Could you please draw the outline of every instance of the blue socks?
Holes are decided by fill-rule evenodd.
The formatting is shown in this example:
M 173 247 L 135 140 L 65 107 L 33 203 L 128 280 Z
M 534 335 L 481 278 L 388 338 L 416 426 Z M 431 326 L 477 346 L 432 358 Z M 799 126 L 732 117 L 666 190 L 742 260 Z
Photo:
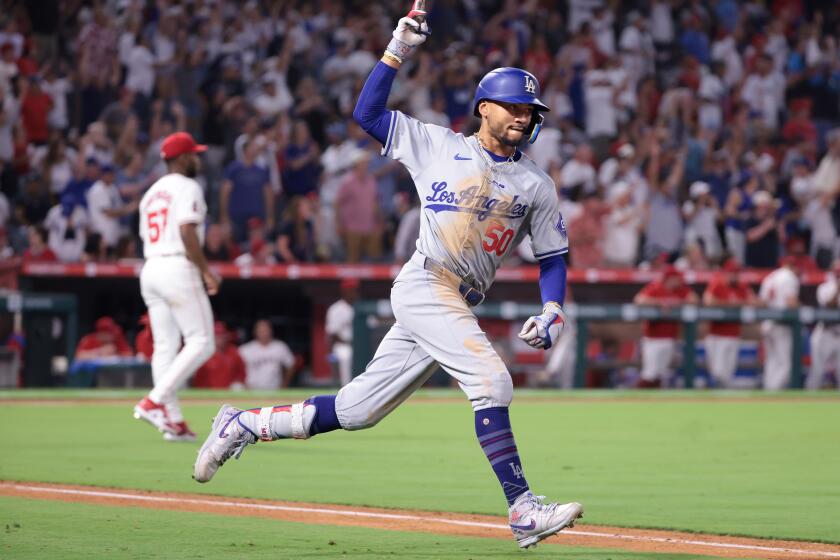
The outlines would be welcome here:
M 315 416 L 309 430 L 310 435 L 314 435 L 336 430 L 342 428 L 338 420 L 335 408 L 336 395 L 325 395 L 323 396 L 317 396 L 306 400 L 304 404 L 314 404 L 316 411 Z
M 475 429 L 479 442 L 501 485 L 509 506 L 521 495 L 528 491 L 529 487 L 524 475 L 512 431 L 507 407 L 495 407 L 475 412 Z

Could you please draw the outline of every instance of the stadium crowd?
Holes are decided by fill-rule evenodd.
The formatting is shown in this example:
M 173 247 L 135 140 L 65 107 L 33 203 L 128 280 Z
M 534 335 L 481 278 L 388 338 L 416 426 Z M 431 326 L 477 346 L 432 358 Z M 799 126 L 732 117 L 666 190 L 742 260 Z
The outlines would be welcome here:
M 136 213 L 139 197 L 163 172 L 158 150 L 164 135 L 186 129 L 209 146 L 200 177 L 213 219 L 207 230 L 206 251 L 211 260 L 244 263 L 402 261 L 410 256 L 419 226 L 419 202 L 403 167 L 386 158 L 352 120 L 351 113 L 361 85 L 384 48 L 396 19 L 406 11 L 405 2 L 152 0 L 63 1 L 6 2 L 0 35 L 0 255 L 22 254 L 24 260 L 97 261 L 140 257 Z M 746 267 L 774 268 L 782 255 L 798 255 L 813 266 L 828 268 L 837 256 L 840 221 L 840 4 L 797 0 L 758 2 L 670 0 L 631 2 L 592 0 L 546 1 L 435 0 L 428 18 L 433 36 L 399 74 L 389 104 L 424 121 L 472 134 L 476 127 L 471 104 L 477 79 L 494 66 L 523 66 L 535 74 L 542 85 L 541 99 L 552 108 L 538 142 L 526 151 L 554 179 L 563 200 L 565 218 L 572 237 L 572 267 L 630 267 L 667 260 L 686 270 L 718 267 L 729 255 Z M 522 250 L 516 258 L 533 259 Z

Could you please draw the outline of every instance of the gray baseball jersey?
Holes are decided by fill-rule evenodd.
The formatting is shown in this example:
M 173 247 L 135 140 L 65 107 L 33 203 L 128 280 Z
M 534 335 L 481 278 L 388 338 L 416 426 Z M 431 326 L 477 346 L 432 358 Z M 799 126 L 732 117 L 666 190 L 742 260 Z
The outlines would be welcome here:
M 533 252 L 538 259 L 561 254 L 568 251 L 568 238 L 553 180 L 524 154 L 517 162 L 493 163 L 474 136 L 468 137 L 443 127 L 423 123 L 398 111 L 393 111 L 388 137 L 382 153 L 404 164 L 409 171 L 416 186 L 423 210 L 417 248 L 422 254 L 435 260 L 462 277 L 472 280 L 477 289 L 484 291 L 492 284 L 496 272 L 505 256 L 520 243 L 525 235 L 530 234 Z
M 366 370 L 340 390 L 336 399 L 336 413 L 343 428 L 352 430 L 370 427 L 392 411 L 431 376 L 438 364 L 457 380 L 475 410 L 509 406 L 514 390 L 509 372 L 478 323 L 476 316 L 461 296 L 452 278 L 424 269 L 424 257 L 430 257 L 484 291 L 489 287 L 505 255 L 516 247 L 525 234 L 531 234 L 532 248 L 539 258 L 566 253 L 568 241 L 553 181 L 525 156 L 512 163 L 494 163 L 474 137 L 465 137 L 442 127 L 421 123 L 399 112 L 392 112 L 391 127 L 382 153 L 404 164 L 413 178 L 422 203 L 421 227 L 416 252 L 397 276 L 391 292 L 391 304 L 396 323 L 382 341 Z

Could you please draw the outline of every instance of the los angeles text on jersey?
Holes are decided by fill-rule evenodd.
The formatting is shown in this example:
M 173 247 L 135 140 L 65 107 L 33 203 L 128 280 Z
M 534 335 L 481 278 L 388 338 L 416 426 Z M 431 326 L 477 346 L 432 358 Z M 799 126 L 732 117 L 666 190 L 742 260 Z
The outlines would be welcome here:
M 433 182 L 431 186 L 432 194 L 425 197 L 426 201 L 438 204 L 430 204 L 425 207 L 435 212 L 448 211 L 476 213 L 480 222 L 489 217 L 493 217 L 513 219 L 526 217 L 530 205 L 518 202 L 519 195 L 515 195 L 511 200 L 503 200 L 478 194 L 482 188 L 478 185 L 472 185 L 458 192 L 447 190 L 447 182 Z

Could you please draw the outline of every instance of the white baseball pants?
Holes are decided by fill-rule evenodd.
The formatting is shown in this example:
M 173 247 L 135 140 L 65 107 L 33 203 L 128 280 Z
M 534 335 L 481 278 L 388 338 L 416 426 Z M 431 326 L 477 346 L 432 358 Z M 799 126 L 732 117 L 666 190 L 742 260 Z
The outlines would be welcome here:
M 147 260 L 140 275 L 141 293 L 148 309 L 154 344 L 154 350 L 151 362 L 154 387 L 149 396 L 153 401 L 166 405 L 171 422 L 179 422 L 183 419 L 176 393 L 194 373 L 215 351 L 212 309 L 198 269 L 186 257 L 180 256 L 154 257 Z M 182 336 L 184 343 L 181 348 Z
M 791 328 L 787 325 L 775 323 L 770 321 L 764 321 L 761 326 L 765 360 L 763 378 L 763 387 L 767 390 L 782 390 L 787 388 L 790 382 L 792 365 L 792 346 L 793 342 Z
M 344 342 L 335 342 L 332 347 L 332 352 L 336 359 L 336 366 L 339 376 L 341 387 L 346 385 L 352 380 L 352 360 L 353 350 L 351 344 Z
M 669 338 L 653 338 L 643 337 L 641 341 L 642 366 L 640 374 L 642 380 L 647 381 L 655 381 L 661 378 L 663 388 L 670 379 L 672 374 L 671 365 L 676 350 L 677 340 Z
M 806 381 L 806 389 L 816 390 L 821 388 L 825 374 L 833 369 L 835 376 L 840 376 L 840 326 L 834 326 L 826 327 L 821 323 L 814 328 L 810 338 L 811 352 L 811 369 Z
M 470 401 L 474 410 L 509 406 L 513 389 L 510 374 L 479 325 L 476 317 L 458 292 L 458 283 L 454 278 L 423 269 L 423 255 L 415 253 L 394 282 L 391 293 L 391 303 L 396 322 L 381 342 L 366 370 L 341 389 L 336 398 L 336 413 L 342 427 L 348 431 L 371 427 L 400 405 L 431 376 L 439 365 L 456 379 Z
M 704 340 L 707 366 L 710 374 L 717 383 L 722 387 L 727 388 L 731 387 L 738 364 L 738 355 L 740 344 L 740 339 L 735 337 L 712 335 L 707 335 Z

